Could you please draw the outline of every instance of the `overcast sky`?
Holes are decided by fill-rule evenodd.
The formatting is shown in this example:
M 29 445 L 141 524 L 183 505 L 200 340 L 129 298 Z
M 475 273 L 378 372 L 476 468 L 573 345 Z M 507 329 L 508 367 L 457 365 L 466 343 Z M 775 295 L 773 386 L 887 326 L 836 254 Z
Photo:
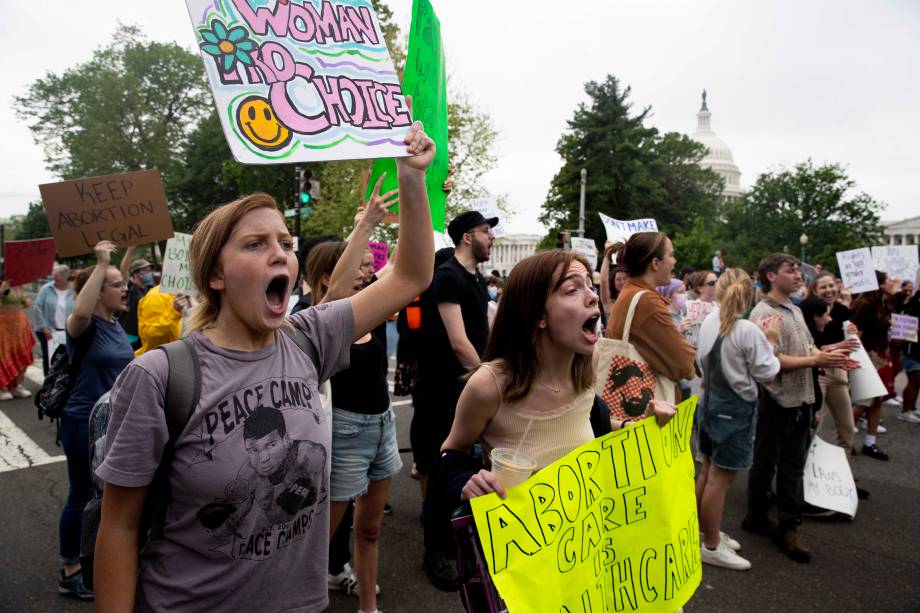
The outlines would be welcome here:
M 500 133 L 497 169 L 486 178 L 489 191 L 506 194 L 516 215 L 511 224 L 512 232 L 540 232 L 536 218 L 552 177 L 562 163 L 553 148 L 577 105 L 586 99 L 583 83 L 613 74 L 631 88 L 635 108 L 652 105 L 651 124 L 663 131 L 694 132 L 702 88 L 708 89 L 713 130 L 731 147 L 746 187 L 761 173 L 809 159 L 844 163 L 860 189 L 888 205 L 881 218 L 896 219 L 919 214 L 920 147 L 920 2 L 913 0 L 775 0 L 771 1 L 697 0 L 572 1 L 563 3 L 481 0 L 432 0 L 441 21 L 450 79 L 492 116 Z M 27 202 L 38 197 L 37 184 L 55 179 L 44 168 L 43 153 L 13 111 L 11 99 L 35 79 L 88 59 L 94 48 L 106 44 L 119 22 L 140 25 L 151 40 L 173 40 L 191 49 L 196 42 L 183 1 L 4 1 L 0 32 L 7 53 L 0 90 L 0 129 L 5 136 L 0 142 L 0 217 L 25 212 Z M 388 0 L 406 32 L 412 0 Z

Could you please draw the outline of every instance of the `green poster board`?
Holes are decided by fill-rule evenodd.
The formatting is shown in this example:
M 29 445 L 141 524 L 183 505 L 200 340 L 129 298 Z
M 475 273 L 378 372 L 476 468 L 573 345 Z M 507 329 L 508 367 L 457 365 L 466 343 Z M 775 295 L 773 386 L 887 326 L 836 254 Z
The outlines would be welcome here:
M 448 175 L 448 123 L 445 60 L 440 33 L 440 23 L 429 0 L 413 0 L 412 19 L 409 36 L 407 60 L 403 80 L 403 92 L 412 97 L 414 119 L 422 121 L 426 131 L 436 144 L 436 155 L 426 175 L 427 192 L 430 204 L 433 229 L 443 233 L 445 226 L 445 209 L 446 195 L 441 188 Z M 387 175 L 381 187 L 381 193 L 397 188 L 397 173 L 395 161 L 391 158 L 376 160 L 369 180 L 365 199 L 369 198 L 377 180 L 384 171 Z M 398 212 L 398 203 L 392 209 Z

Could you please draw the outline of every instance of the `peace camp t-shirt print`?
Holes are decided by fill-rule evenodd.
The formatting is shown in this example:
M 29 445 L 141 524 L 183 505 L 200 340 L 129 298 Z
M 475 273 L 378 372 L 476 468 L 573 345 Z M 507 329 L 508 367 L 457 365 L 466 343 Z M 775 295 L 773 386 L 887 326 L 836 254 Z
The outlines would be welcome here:
M 201 365 L 201 399 L 177 443 L 170 477 L 171 497 L 162 537 L 151 542 L 141 554 L 136 610 L 144 611 L 243 610 L 315 612 L 327 607 L 327 571 L 330 456 L 330 429 L 321 407 L 317 384 L 347 366 L 354 323 L 350 304 L 344 300 L 301 311 L 290 319 L 317 347 L 319 374 L 308 356 L 285 334 L 277 332 L 274 345 L 253 353 L 221 349 L 200 333 L 192 334 Z M 153 350 L 137 359 L 121 374 L 112 392 L 107 455 L 96 474 L 109 483 L 129 487 L 150 485 L 168 437 L 163 407 L 168 368 L 165 352 Z

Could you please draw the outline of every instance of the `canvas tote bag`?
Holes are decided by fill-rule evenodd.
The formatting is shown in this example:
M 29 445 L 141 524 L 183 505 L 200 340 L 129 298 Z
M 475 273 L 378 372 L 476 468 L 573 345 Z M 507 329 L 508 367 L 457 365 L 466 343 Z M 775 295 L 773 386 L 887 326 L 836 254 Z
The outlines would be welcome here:
M 610 409 L 611 417 L 620 420 L 629 418 L 635 419 L 650 413 L 650 404 L 652 399 L 662 400 L 674 404 L 676 400 L 675 383 L 666 377 L 654 373 L 633 345 L 629 343 L 630 330 L 636 307 L 644 290 L 635 294 L 630 303 L 624 327 L 622 340 L 603 338 L 599 339 L 596 347 L 595 372 L 596 378 L 595 391 L 607 404 Z

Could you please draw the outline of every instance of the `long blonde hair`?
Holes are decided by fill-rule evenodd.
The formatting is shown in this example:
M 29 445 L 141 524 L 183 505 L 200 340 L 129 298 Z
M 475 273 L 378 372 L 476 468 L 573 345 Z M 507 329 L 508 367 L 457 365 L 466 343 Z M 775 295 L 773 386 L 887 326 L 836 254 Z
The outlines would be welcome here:
M 193 281 L 198 289 L 198 303 L 191 312 L 185 331 L 189 332 L 213 326 L 221 310 L 220 292 L 210 287 L 211 278 L 219 264 L 220 252 L 229 239 L 237 223 L 249 212 L 262 208 L 267 208 L 277 211 L 276 203 L 270 195 L 263 193 L 255 193 L 218 207 L 201 220 L 194 231 L 189 250 L 189 266 Z
M 742 268 L 728 268 L 719 278 L 715 287 L 715 295 L 720 307 L 720 322 L 719 335 L 725 337 L 731 333 L 737 320 L 753 303 L 755 286 L 749 275 Z

